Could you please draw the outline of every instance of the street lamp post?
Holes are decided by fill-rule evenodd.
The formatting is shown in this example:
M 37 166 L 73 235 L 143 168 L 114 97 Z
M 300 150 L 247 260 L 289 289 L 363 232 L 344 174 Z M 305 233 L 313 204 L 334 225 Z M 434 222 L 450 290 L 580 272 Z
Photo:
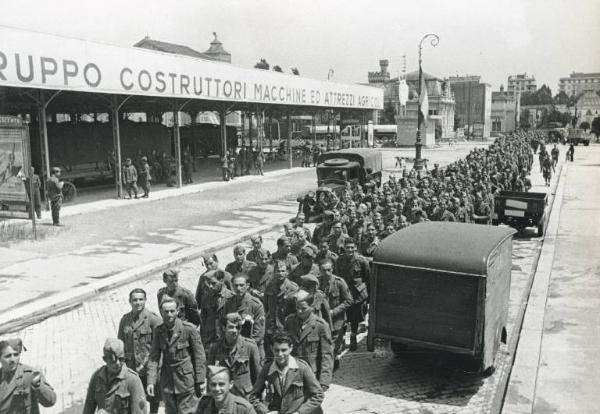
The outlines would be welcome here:
M 421 123 L 424 121 L 427 114 L 423 114 L 423 119 L 421 119 L 421 115 L 422 107 L 421 109 L 422 79 L 422 51 L 423 43 L 427 38 L 431 38 L 430 43 L 434 48 L 439 42 L 439 36 L 435 34 L 431 33 L 424 35 L 419 44 L 418 54 L 419 58 L 418 60 L 419 66 L 418 95 L 418 107 L 417 122 L 418 122 L 415 146 L 416 153 L 413 168 L 418 171 L 422 170 L 424 167 L 423 161 L 421 155 L 422 150 L 421 129 Z

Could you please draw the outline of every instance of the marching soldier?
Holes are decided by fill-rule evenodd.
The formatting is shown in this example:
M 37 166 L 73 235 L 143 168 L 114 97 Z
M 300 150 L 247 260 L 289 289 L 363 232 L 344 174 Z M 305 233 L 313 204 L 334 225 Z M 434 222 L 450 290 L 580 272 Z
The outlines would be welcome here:
M 200 330 L 202 338 L 206 347 L 220 339 L 220 324 L 219 319 L 224 315 L 223 311 L 226 301 L 232 297 L 233 293 L 225 287 L 224 283 L 217 276 L 220 270 L 207 272 L 203 277 L 206 288 L 206 292 L 203 296 L 200 314 Z
M 249 329 L 244 329 L 242 335 L 248 338 L 253 339 L 258 347 L 261 357 L 264 358 L 264 350 L 263 346 L 265 329 L 265 313 L 262 301 L 256 297 L 251 295 L 248 291 L 250 287 L 247 278 L 243 275 L 239 275 L 234 278 L 233 283 L 233 287 L 234 295 L 226 300 L 223 312 L 227 315 L 234 313 L 238 314 L 242 317 L 244 326 L 249 326 Z
M 224 336 L 219 342 L 213 344 L 208 351 L 207 360 L 207 364 L 227 367 L 230 371 L 230 377 L 233 384 L 232 393 L 238 396 L 245 398 L 249 395 L 261 369 L 261 358 L 258 348 L 253 340 L 245 338 L 241 335 L 241 331 L 244 320 L 238 313 L 231 313 L 226 315 L 222 320 L 223 324 Z
M 285 330 L 291 336 L 293 343 L 293 349 L 292 354 L 308 363 L 312 369 L 323 390 L 327 391 L 332 378 L 333 362 L 333 351 L 331 333 L 328 323 L 314 313 L 314 295 L 302 290 L 297 293 L 295 298 L 296 306 L 296 313 L 287 317 L 285 323 Z
M 199 326 L 200 321 L 198 313 L 198 307 L 197 302 L 192 292 L 178 284 L 178 278 L 179 272 L 174 269 L 169 269 L 163 273 L 163 282 L 167 285 L 159 290 L 157 294 L 159 308 L 162 301 L 163 296 L 167 295 L 175 300 L 177 304 L 178 316 L 181 320 L 189 322 Z
M 280 236 L 277 241 L 277 250 L 272 254 L 272 258 L 273 263 L 280 261 L 284 261 L 287 267 L 291 269 L 298 263 L 297 257 L 291 253 L 291 242 L 288 236 Z
M 334 368 L 339 367 L 339 360 L 338 356 L 342 352 L 344 343 L 344 335 L 346 328 L 346 312 L 354 302 L 347 284 L 343 279 L 334 274 L 334 266 L 331 259 L 325 259 L 320 262 L 320 275 L 319 282 L 320 288 L 328 299 L 331 313 L 332 333 L 332 339 L 334 347 Z
M 61 226 L 60 219 L 60 211 L 62 204 L 63 198 L 62 191 L 64 183 L 63 181 L 60 181 L 61 170 L 57 167 L 53 167 L 51 170 L 51 175 L 47 182 L 47 194 L 50 201 L 50 205 L 51 209 L 53 225 L 56 226 Z
M 262 252 L 266 252 L 269 258 L 271 256 L 270 252 L 262 247 L 263 241 L 262 236 L 258 235 L 254 235 L 250 238 L 253 249 L 248 252 L 246 256 L 246 260 L 254 263 L 258 263 L 259 256 Z
M 237 244 L 233 250 L 234 257 L 235 261 L 228 263 L 224 270 L 228 272 L 235 277 L 238 274 L 242 273 L 247 275 L 252 268 L 256 266 L 256 263 L 246 259 L 246 253 L 245 248 L 242 244 Z
M 143 385 L 144 391 L 147 387 L 147 377 L 148 373 L 147 368 L 153 335 L 156 327 L 162 324 L 162 319 L 157 315 L 145 308 L 147 298 L 146 293 L 143 289 L 137 288 L 131 291 L 129 295 L 129 300 L 132 310 L 121 318 L 118 331 L 118 339 L 124 343 L 125 361 L 126 365 L 137 373 Z M 156 397 L 147 396 L 147 400 L 150 404 L 150 414 L 154 414 L 158 413 L 160 399 Z
M 347 318 L 350 323 L 351 330 L 350 351 L 355 351 L 357 348 L 357 336 L 359 324 L 364 320 L 365 310 L 368 298 L 368 286 L 370 279 L 370 269 L 368 261 L 361 255 L 356 252 L 356 243 L 351 239 L 347 239 L 344 246 L 345 252 L 337 261 L 339 275 L 346 281 L 354 301 L 347 311 Z
M 318 266 L 314 264 L 314 260 L 316 256 L 316 248 L 313 248 L 313 246 L 304 246 L 299 253 L 300 263 L 294 267 L 291 271 L 288 276 L 289 280 L 299 285 L 301 276 L 311 273 L 315 275 L 319 274 Z
M 54 405 L 56 401 L 56 394 L 53 389 L 46 381 L 43 375 L 37 370 L 29 366 L 20 363 L 20 359 L 23 348 L 21 339 L 16 338 L 0 341 L 0 414 L 10 414 L 14 413 L 23 414 L 39 414 L 39 405 L 46 407 L 50 407 Z
M 156 328 L 152 344 L 148 366 L 148 382 L 147 391 L 150 396 L 156 396 L 158 391 L 155 386 L 158 374 L 158 365 L 162 358 L 162 365 L 160 371 L 160 390 L 165 406 L 165 414 L 187 414 L 194 411 L 198 402 L 196 398 L 201 396 L 204 390 L 206 374 L 205 365 L 206 359 L 203 345 L 196 326 L 178 318 L 178 307 L 175 299 L 166 296 L 160 304 L 160 308 L 163 324 Z
M 257 266 L 252 268 L 249 272 L 248 277 L 248 281 L 250 285 L 249 293 L 253 296 L 263 301 L 266 288 L 273 276 L 273 265 L 270 264 L 270 259 L 266 252 L 261 252 L 258 259 Z
M 231 391 L 234 385 L 230 372 L 225 366 L 208 366 L 208 395 L 203 397 L 199 403 L 195 414 L 256 414 L 256 412 L 250 403 L 243 398 L 236 396 Z
M 309 364 L 299 359 L 294 358 L 291 354 L 293 349 L 293 341 L 288 334 L 279 332 L 273 338 L 271 352 L 274 356 L 273 360 L 264 365 L 249 397 L 251 403 L 259 414 L 277 413 L 282 414 L 307 413 L 322 413 L 321 406 L 323 399 L 323 391 Z M 263 402 L 263 394 L 266 389 L 265 397 Z
M 92 376 L 88 388 L 83 410 L 83 414 L 94 414 L 97 410 L 113 414 L 146 414 L 146 399 L 141 381 L 136 372 L 125 365 L 125 354 L 123 341 L 115 338 L 107 338 L 103 348 L 103 359 L 106 364 L 97 370 Z

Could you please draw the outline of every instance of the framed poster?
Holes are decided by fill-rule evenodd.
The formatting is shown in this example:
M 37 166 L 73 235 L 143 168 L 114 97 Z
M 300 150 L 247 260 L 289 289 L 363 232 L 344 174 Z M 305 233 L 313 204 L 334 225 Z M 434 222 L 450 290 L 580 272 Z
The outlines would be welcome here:
M 26 203 L 28 199 L 26 190 L 25 183 L 30 167 L 30 153 L 28 128 L 19 117 L 0 115 L 0 202 L 21 202 Z

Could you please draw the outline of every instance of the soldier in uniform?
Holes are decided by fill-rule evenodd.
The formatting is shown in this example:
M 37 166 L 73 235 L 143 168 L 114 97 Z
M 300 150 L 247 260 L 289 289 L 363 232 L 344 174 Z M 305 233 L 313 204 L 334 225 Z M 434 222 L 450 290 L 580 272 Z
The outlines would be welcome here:
M 121 319 L 118 331 L 118 339 L 124 342 L 125 361 L 126 365 L 138 374 L 145 390 L 147 386 L 147 367 L 153 335 L 156 327 L 162 324 L 162 320 L 159 316 L 145 308 L 147 297 L 146 293 L 143 289 L 137 288 L 131 291 L 129 295 L 129 301 L 132 310 L 124 315 Z M 158 411 L 160 399 L 156 397 L 147 396 L 147 400 L 150 404 L 150 414 L 156 414 Z
M 262 248 L 263 240 L 261 235 L 253 235 L 250 239 L 253 249 L 248 252 L 246 256 L 246 260 L 251 262 L 258 263 L 259 256 L 262 252 L 266 252 L 270 260 L 271 253 L 267 249 Z
M 366 235 L 361 241 L 360 248 L 360 252 L 363 256 L 372 258 L 379 245 L 380 241 L 377 232 L 377 226 L 373 223 L 369 223 L 366 227 Z
M 354 302 L 347 284 L 343 279 L 334 274 L 334 266 L 331 259 L 325 259 L 319 262 L 320 270 L 319 285 L 321 290 L 324 294 L 328 301 L 331 314 L 332 335 L 332 339 L 334 347 L 334 368 L 339 367 L 339 354 L 342 352 L 344 344 L 344 335 L 346 328 L 346 312 Z
M 305 361 L 310 365 L 323 390 L 327 391 L 332 378 L 333 364 L 333 348 L 330 328 L 327 322 L 315 314 L 314 310 L 315 296 L 301 289 L 295 296 L 296 309 L 296 313 L 288 316 L 285 322 L 285 331 L 291 336 L 293 343 L 293 348 L 292 355 Z
M 310 273 L 317 275 L 319 274 L 318 266 L 314 262 L 316 255 L 316 249 L 309 245 L 303 247 L 299 254 L 300 263 L 295 266 L 288 275 L 288 279 L 296 284 L 300 284 L 300 277 Z
M 251 295 L 248 291 L 250 287 L 247 276 L 239 275 L 233 279 L 233 289 L 234 295 L 226 301 L 223 312 L 227 315 L 233 313 L 239 314 L 243 319 L 244 325 L 250 328 L 243 330 L 242 335 L 254 340 L 260 352 L 261 357 L 264 358 L 264 350 L 263 346 L 265 329 L 265 313 L 262 301 L 256 297 Z
M 256 263 L 246 259 L 246 253 L 245 248 L 242 244 L 238 244 L 233 248 L 234 261 L 229 263 L 225 268 L 225 271 L 229 272 L 233 276 L 242 273 L 247 275 L 252 267 L 256 267 Z
M 219 340 L 221 336 L 220 327 L 220 319 L 225 315 L 224 310 L 226 301 L 233 297 L 233 293 L 225 287 L 223 281 L 216 276 L 221 270 L 207 272 L 203 277 L 206 287 L 205 292 L 202 296 L 202 304 L 200 310 L 200 331 L 203 342 L 206 347 Z
M 54 405 L 56 401 L 56 395 L 53 389 L 46 381 L 41 372 L 29 366 L 20 363 L 20 359 L 23 348 L 21 339 L 16 338 L 0 341 L 0 414 L 39 414 L 40 410 L 39 405 L 46 407 L 50 407 Z
M 259 414 L 266 414 L 273 413 L 284 414 L 305 413 L 318 414 L 322 413 L 321 405 L 323 401 L 323 391 L 309 364 L 299 359 L 294 358 L 291 354 L 293 349 L 293 341 L 288 334 L 281 332 L 274 336 L 271 352 L 274 356 L 273 360 L 264 365 L 249 397 L 251 403 Z M 265 396 L 263 402 L 263 392 Z
M 318 244 L 319 241 L 323 238 L 327 238 L 330 234 L 334 219 L 334 214 L 331 210 L 327 210 L 323 212 L 323 223 L 322 223 L 316 227 L 313 233 L 311 242 L 314 244 Z
M 250 285 L 249 292 L 251 295 L 263 301 L 266 288 L 273 275 L 273 265 L 270 264 L 269 256 L 265 252 L 261 252 L 258 259 L 257 265 L 250 270 L 248 276 L 248 281 Z
M 141 167 L 139 173 L 139 182 L 144 194 L 141 198 L 148 198 L 150 190 L 151 185 L 150 183 L 152 179 L 150 172 L 150 167 L 148 163 L 147 157 L 141 157 Z
M 190 322 L 198 326 L 200 322 L 198 311 L 198 304 L 192 292 L 178 284 L 178 271 L 174 269 L 169 269 L 163 273 L 163 282 L 167 285 L 164 287 L 159 289 L 157 296 L 159 307 L 162 300 L 163 296 L 167 295 L 176 300 L 178 311 L 178 317 L 182 320 Z
M 306 221 L 306 217 L 304 213 L 298 213 L 293 227 L 295 230 L 300 229 L 304 231 L 306 240 L 311 240 L 311 231 L 306 227 L 304 225 Z
M 269 352 L 271 343 L 270 340 L 276 331 L 283 329 L 286 317 L 295 311 L 294 306 L 294 295 L 298 292 L 299 288 L 297 284 L 288 279 L 288 269 L 286 263 L 282 261 L 277 261 L 274 265 L 274 275 L 272 280 L 267 286 L 264 300 L 266 316 L 265 347 L 265 353 Z
M 261 357 L 256 343 L 251 339 L 245 338 L 241 334 L 244 319 L 239 313 L 229 313 L 222 319 L 224 335 L 222 339 L 210 347 L 207 357 L 207 364 L 211 365 L 226 366 L 230 371 L 233 384 L 232 393 L 241 397 L 247 398 L 257 378 L 261 368 Z
M 113 414 L 146 414 L 146 399 L 142 383 L 136 372 L 126 366 L 124 345 L 121 340 L 114 338 L 107 338 L 103 348 L 103 359 L 106 364 L 97 370 L 92 376 L 88 388 L 83 410 L 83 414 L 94 414 L 97 410 Z
M 152 344 L 148 366 L 148 382 L 147 391 L 150 396 L 155 396 L 157 392 L 155 385 L 157 380 L 159 363 L 162 356 L 162 365 L 160 371 L 160 381 L 161 395 L 165 405 L 165 414 L 187 414 L 195 409 L 198 401 L 196 397 L 200 397 L 204 391 L 206 374 L 205 367 L 206 359 L 203 345 L 196 326 L 178 318 L 178 304 L 173 298 L 165 297 L 161 303 L 160 308 L 163 324 L 156 328 Z
M 319 244 L 319 250 L 317 254 L 315 259 L 316 263 L 321 263 L 325 259 L 329 259 L 332 261 L 334 270 L 336 269 L 336 265 L 339 255 L 331 251 L 329 247 L 329 243 L 327 239 L 322 239 Z
M 138 176 L 136 168 L 132 163 L 131 159 L 127 157 L 125 167 L 123 170 L 123 183 L 125 184 L 125 188 L 127 193 L 130 200 L 133 192 L 137 200 L 138 196 L 138 189 L 137 184 Z
M 367 259 L 356 252 L 356 243 L 351 239 L 347 239 L 345 246 L 345 253 L 338 260 L 338 268 L 339 276 L 343 278 L 346 282 L 354 301 L 347 311 L 347 318 L 350 323 L 351 330 L 350 351 L 355 351 L 357 348 L 357 336 L 359 324 L 364 320 L 365 310 L 368 298 L 368 292 L 370 280 L 370 268 Z
M 291 242 L 288 236 L 281 236 L 277 241 L 277 251 L 272 254 L 272 260 L 274 264 L 277 261 L 284 261 L 289 269 L 293 268 L 297 264 L 299 263 L 297 257 L 291 253 Z
M 47 195 L 50 201 L 50 205 L 51 209 L 53 225 L 56 226 L 61 226 L 60 221 L 60 211 L 63 199 L 62 190 L 64 183 L 63 181 L 60 181 L 61 170 L 57 167 L 53 167 L 51 170 L 51 175 L 47 182 Z
M 234 385 L 229 369 L 224 366 L 207 366 L 208 376 L 208 395 L 203 397 L 199 403 L 195 414 L 256 414 L 256 412 L 250 403 L 243 398 L 239 397 L 232 392 Z

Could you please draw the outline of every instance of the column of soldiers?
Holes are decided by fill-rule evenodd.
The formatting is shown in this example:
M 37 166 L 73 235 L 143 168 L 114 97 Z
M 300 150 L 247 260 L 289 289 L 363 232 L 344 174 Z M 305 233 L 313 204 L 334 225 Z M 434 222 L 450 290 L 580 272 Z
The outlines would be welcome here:
M 209 413 L 318 413 L 346 343 L 346 329 L 350 326 L 349 351 L 357 350 L 357 335 L 362 328 L 368 300 L 370 276 L 369 259 L 375 252 L 380 240 L 395 231 L 424 220 L 439 220 L 490 223 L 494 194 L 503 190 L 526 191 L 532 186 L 528 178 L 533 162 L 532 133 L 519 132 L 499 139 L 486 149 L 475 149 L 464 159 L 441 168 L 437 165 L 423 177 L 404 172 L 399 181 L 392 177 L 379 188 L 372 184 L 347 190 L 323 214 L 323 222 L 312 232 L 304 226 L 305 217 L 300 212 L 295 221 L 277 241 L 277 250 L 272 253 L 263 248 L 260 236 L 253 237 L 251 251 L 238 244 L 233 249 L 233 260 L 223 270 L 215 254 L 204 257 L 206 271 L 199 277 L 196 295 L 179 285 L 178 271 L 171 269 L 163 273 L 164 287 L 157 292 L 160 316 L 146 309 L 147 293 L 142 289 L 133 289 L 129 295 L 130 311 L 122 317 L 116 337 L 107 339 L 103 349 L 104 365 L 92 374 L 83 412 L 138 413 L 157 413 L 161 399 L 168 414 Z M 23 344 L 16 340 L 0 341 L 0 412 L 37 413 L 39 404 L 49 407 L 55 403 L 56 395 L 39 371 L 19 363 Z

